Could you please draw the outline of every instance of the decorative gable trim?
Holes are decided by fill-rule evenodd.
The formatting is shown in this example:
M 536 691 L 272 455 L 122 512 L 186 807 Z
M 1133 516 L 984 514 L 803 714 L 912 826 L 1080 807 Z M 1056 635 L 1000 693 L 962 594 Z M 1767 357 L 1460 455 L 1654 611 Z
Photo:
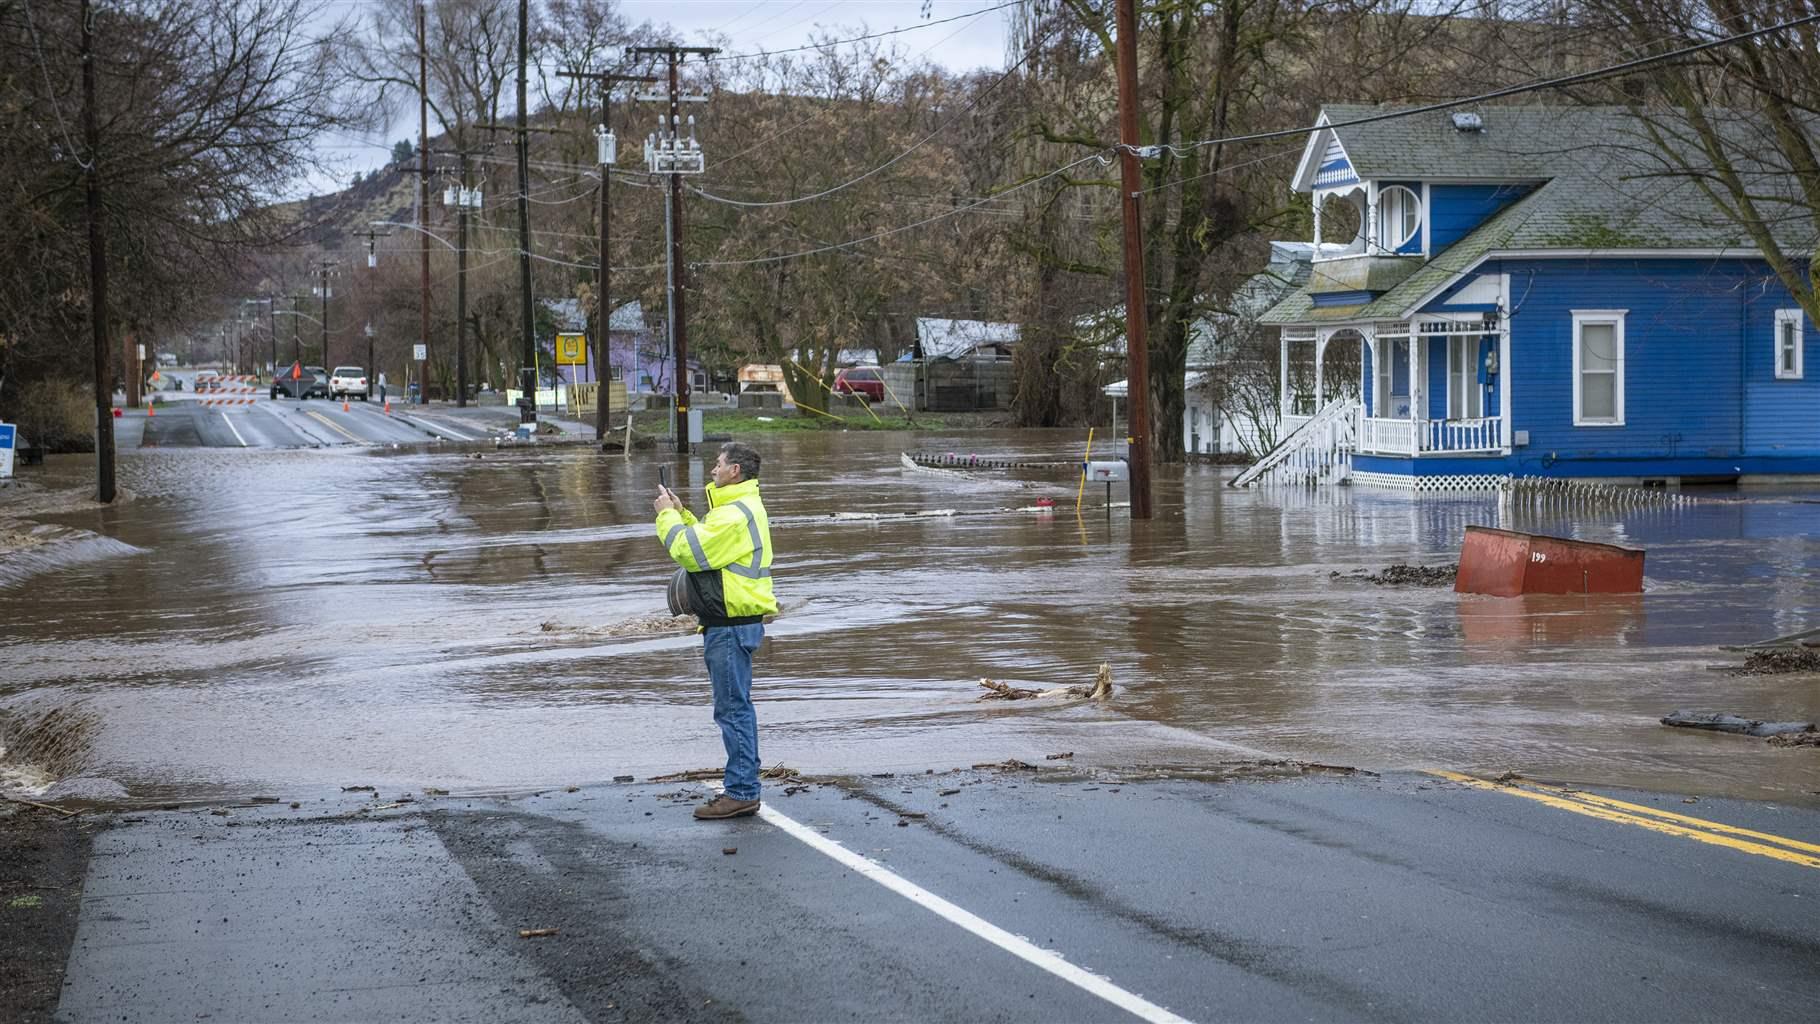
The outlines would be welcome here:
M 1351 177 L 1333 182 L 1335 185 L 1358 182 L 1357 178 L 1335 132 L 1329 126 L 1330 120 L 1324 110 L 1316 119 L 1315 130 L 1310 133 L 1301 158 L 1292 179 L 1292 188 L 1296 191 L 1307 192 L 1326 185 L 1317 183 L 1317 176 L 1336 170 L 1327 165 L 1337 157 L 1345 171 Z
M 1316 188 L 1325 188 L 1358 183 L 1360 179 L 1352 166 L 1336 133 L 1327 132 L 1328 142 L 1315 175 L 1313 183 Z

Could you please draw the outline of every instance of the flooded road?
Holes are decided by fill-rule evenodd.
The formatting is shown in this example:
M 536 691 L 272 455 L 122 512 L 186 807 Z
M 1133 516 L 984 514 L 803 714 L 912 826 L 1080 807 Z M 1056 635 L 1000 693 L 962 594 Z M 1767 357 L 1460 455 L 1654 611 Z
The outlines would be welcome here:
M 1436 768 L 1808 802 L 1820 788 L 1820 756 L 1749 739 L 1665 729 L 1656 719 L 1680 707 L 1810 721 L 1820 709 L 1820 677 L 1735 677 L 1714 667 L 1740 660 L 1715 648 L 1815 627 L 1820 614 L 1820 506 L 1797 494 L 1634 511 L 1511 508 L 1494 497 L 1425 498 L 1363 489 L 1231 491 L 1226 468 L 1163 467 L 1153 522 L 1135 524 L 1090 491 L 1086 515 L 1014 513 L 869 520 L 832 514 L 970 511 L 1074 500 L 1066 469 L 967 475 L 906 470 L 897 456 L 906 447 L 1029 460 L 1076 458 L 1080 440 L 1070 433 L 1010 432 L 966 435 L 822 434 L 760 436 L 782 612 L 756 665 L 763 759 L 809 772 L 901 772 L 1074 751 L 1077 763 L 1201 765 L 1248 755 L 1287 756 L 1374 768 Z M 672 633 L 613 637 L 607 626 L 662 612 L 668 565 L 649 524 L 659 456 L 604 457 L 586 448 L 439 451 L 166 449 L 127 454 L 120 472 L 132 502 L 50 520 L 104 537 L 45 557 L 0 556 L 0 710 L 18 727 L 56 710 L 68 735 L 36 766 L 56 776 L 106 776 L 145 797 L 372 785 L 522 790 L 720 764 L 697 639 Z M 1472 523 L 1648 548 L 1646 593 L 1639 598 L 1499 600 L 1333 579 L 1332 572 L 1451 562 Z M 1109 704 L 976 703 L 980 676 L 1031 688 L 1084 684 L 1108 661 L 1119 691 Z M 708 457 L 672 469 L 678 490 L 698 500 Z M 73 460 L 50 470 L 78 480 L 90 464 Z

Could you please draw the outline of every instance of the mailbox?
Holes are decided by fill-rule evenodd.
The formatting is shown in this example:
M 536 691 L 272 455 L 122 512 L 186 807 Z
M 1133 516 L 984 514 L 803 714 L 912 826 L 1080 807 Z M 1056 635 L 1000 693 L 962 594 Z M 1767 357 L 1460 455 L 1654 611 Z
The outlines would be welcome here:
M 1109 484 L 1113 482 L 1124 482 L 1129 480 L 1129 464 L 1122 460 L 1112 460 L 1108 461 L 1090 461 L 1085 464 L 1086 479 L 1090 482 L 1101 482 Z

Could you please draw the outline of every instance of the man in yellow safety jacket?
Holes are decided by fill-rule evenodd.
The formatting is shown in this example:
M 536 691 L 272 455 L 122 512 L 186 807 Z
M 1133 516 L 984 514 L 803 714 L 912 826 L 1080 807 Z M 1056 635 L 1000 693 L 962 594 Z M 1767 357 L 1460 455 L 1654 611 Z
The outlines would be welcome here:
M 662 487 L 655 501 L 657 534 L 672 559 L 688 572 L 689 610 L 697 615 L 703 628 L 704 658 L 711 679 L 715 718 L 727 753 L 723 793 L 694 811 L 697 819 L 733 818 L 756 813 L 760 805 L 759 762 L 755 711 L 751 699 L 751 658 L 763 639 L 763 617 L 777 612 L 771 581 L 772 550 L 767 516 L 759 494 L 760 455 L 748 446 L 730 442 L 722 447 L 707 490 L 709 513 L 698 521 L 674 493 Z

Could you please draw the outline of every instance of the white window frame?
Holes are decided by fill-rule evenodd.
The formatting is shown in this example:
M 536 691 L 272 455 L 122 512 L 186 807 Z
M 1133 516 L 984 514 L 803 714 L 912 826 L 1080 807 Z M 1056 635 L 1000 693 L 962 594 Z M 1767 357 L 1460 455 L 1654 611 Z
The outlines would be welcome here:
M 1384 252 L 1394 254 L 1403 246 L 1420 238 L 1424 227 L 1425 219 L 1421 196 L 1413 189 L 1404 185 L 1388 185 L 1379 190 L 1376 205 L 1376 217 L 1380 222 L 1377 227 L 1377 242 Z M 1414 223 L 1409 233 L 1400 239 L 1393 241 L 1402 227 L 1402 220 L 1412 213 L 1414 217 Z M 1394 214 L 1397 224 L 1390 223 Z M 1387 203 L 1387 197 L 1396 200 Z
M 1620 427 L 1625 426 L 1625 319 L 1629 310 L 1617 309 L 1613 310 L 1572 310 L 1572 356 L 1571 369 L 1572 379 L 1573 421 L 1575 426 Z M 1587 324 L 1608 324 L 1613 327 L 1614 343 L 1614 390 L 1613 417 L 1590 419 L 1583 415 L 1582 330 Z
M 1772 355 L 1775 378 L 1781 380 L 1799 380 L 1804 378 L 1804 350 L 1805 346 L 1803 312 L 1800 308 L 1775 310 L 1772 340 Z M 1785 327 L 1792 323 L 1794 346 L 1794 365 L 1792 371 L 1784 371 L 1782 357 L 1783 352 L 1782 343 Z
M 1468 420 L 1484 418 L 1484 387 L 1478 380 L 1480 338 L 1472 336 L 1454 336 L 1447 339 L 1448 420 Z

